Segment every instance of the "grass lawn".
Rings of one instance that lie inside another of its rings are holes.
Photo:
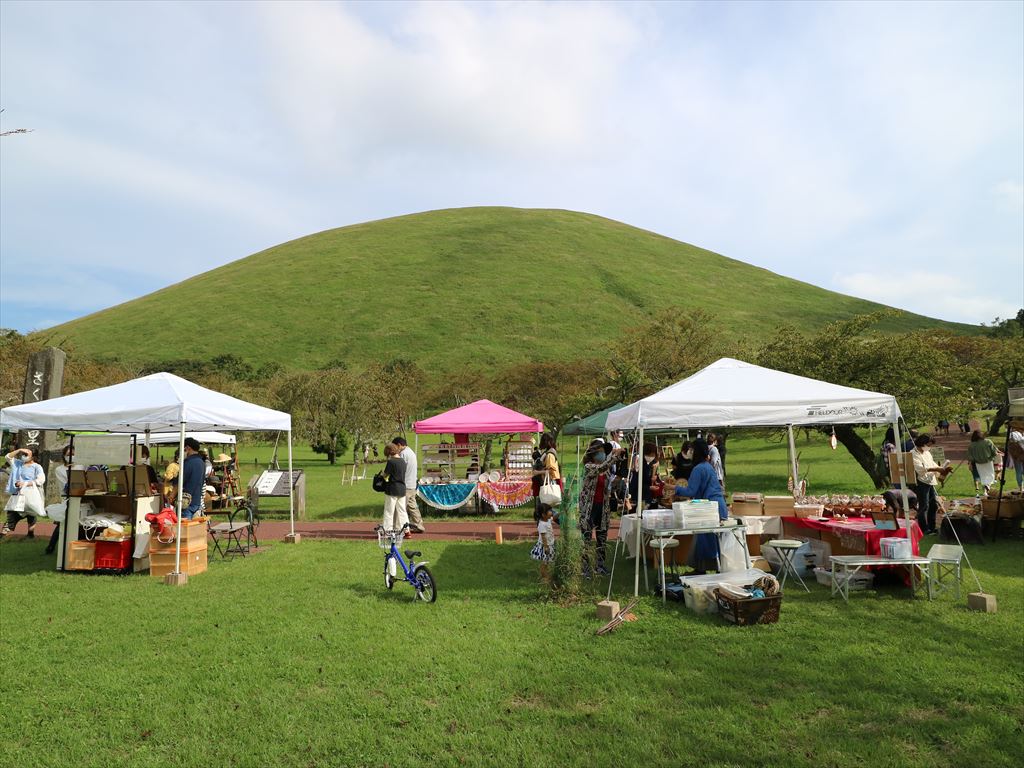
[[[373,492],[368,479],[384,464],[372,465],[367,470],[367,479],[350,485],[347,480],[351,471],[350,454],[346,457],[350,461],[332,467],[323,455],[314,454],[307,445],[298,443],[294,447],[294,464],[305,471],[307,478],[307,520],[370,520],[378,517],[383,503],[381,495]],[[770,435],[764,432],[736,431],[729,438],[726,458],[728,491],[746,491],[785,494],[789,468],[787,450],[783,434]],[[808,476],[810,493],[815,495],[829,493],[869,494],[874,493],[870,479],[842,446],[832,452],[826,435],[799,431],[797,435],[797,449],[801,456],[801,473]],[[243,481],[267,465],[272,454],[272,445],[243,445],[240,450]],[[974,496],[974,490],[969,471],[964,465],[947,482],[944,493],[952,497]],[[572,473],[576,461],[576,438],[563,438],[559,444],[564,472]],[[498,516],[488,515],[489,519],[524,519],[532,513],[525,509],[505,510]],[[271,499],[260,502],[267,509],[286,514],[288,501]],[[465,519],[466,515],[455,512],[431,512],[427,519]],[[879,443],[884,432],[876,429],[870,441],[872,445]],[[286,461],[286,452],[282,450],[278,454],[283,466]],[[680,441],[674,438],[670,442],[678,450]],[[501,450],[496,443],[495,456]]]
[[[0,634],[7,657],[0,673],[0,766],[33,766],[563,766],[569,765],[1018,766],[1024,750],[1024,640],[1024,546],[1018,541],[969,548],[985,588],[999,597],[998,614],[971,613],[951,598],[910,600],[904,588],[855,594],[849,605],[829,598],[826,588],[787,593],[779,625],[740,629],[645,597],[637,610],[640,620],[598,639],[592,604],[563,608],[543,600],[527,544],[417,542],[439,581],[437,604],[413,604],[406,584],[385,592],[375,543],[307,540],[296,546],[276,544],[251,558],[211,562],[209,570],[178,590],[145,576],[117,577],[56,574],[41,553],[46,542],[19,540],[0,544]]]

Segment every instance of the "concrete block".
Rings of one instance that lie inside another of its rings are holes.
[[[997,610],[997,603],[995,595],[980,592],[968,594],[968,609],[976,611],[990,613],[995,613]]]
[[[301,533],[288,533],[284,539],[284,543],[294,543],[292,544],[300,543],[301,539]]]
[[[615,617],[620,611],[620,607],[617,601],[604,600],[597,603],[597,618],[604,621],[609,621]]]
[[[185,586],[188,582],[188,573],[177,573],[173,572],[165,575],[164,578],[164,584],[172,586]]]

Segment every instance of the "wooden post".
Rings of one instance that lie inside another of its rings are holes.
[[[503,544],[503,531],[501,525],[496,525],[495,532],[495,542],[500,545]]]
[[[61,396],[66,355],[60,348],[48,347],[30,356],[27,362],[23,399],[23,403],[27,404],[55,398]],[[37,459],[48,478],[50,474],[51,453],[55,453],[58,449],[56,432],[32,429],[19,432],[17,438],[20,447],[31,447],[37,451]],[[47,482],[44,493],[46,504],[60,500],[60,490],[56,482],[52,483]]]

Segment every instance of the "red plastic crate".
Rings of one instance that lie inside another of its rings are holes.
[[[131,539],[119,542],[107,542],[96,540],[94,569],[124,569],[129,566],[131,555]]]

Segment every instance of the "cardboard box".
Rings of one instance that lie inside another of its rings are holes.
[[[765,496],[763,503],[763,515],[768,516],[786,516],[790,517],[795,516],[795,499],[791,496]]]
[[[207,571],[207,550],[204,542],[202,549],[182,549],[180,557],[180,572],[191,576]],[[176,554],[173,549],[165,552],[150,552],[150,576],[161,578],[174,571]]]
[[[763,516],[763,504],[759,501],[755,502],[751,501],[738,501],[734,500],[731,506],[731,513],[733,517],[752,516]]]

